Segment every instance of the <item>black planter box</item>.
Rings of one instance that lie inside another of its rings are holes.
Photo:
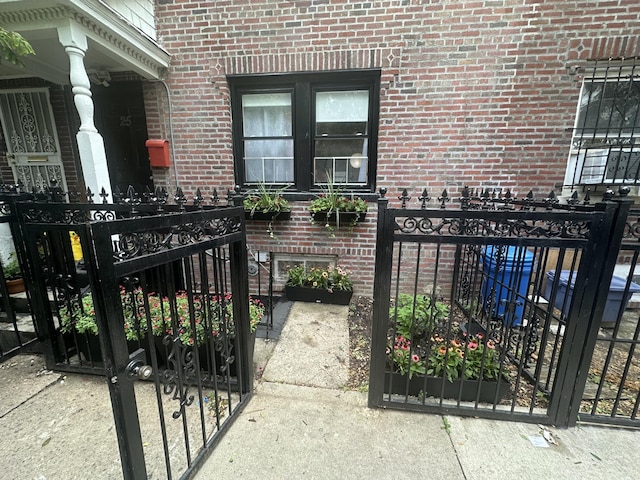
[[[288,221],[291,216],[291,211],[269,212],[264,212],[256,210],[252,215],[251,211],[250,211],[244,210],[246,220],[263,221]]]
[[[324,224],[328,223],[331,225],[337,225],[339,220],[339,226],[348,226],[354,223],[363,222],[366,217],[366,212],[339,212],[339,216],[335,211],[328,214],[325,212],[314,212],[310,214],[316,224]]]
[[[285,293],[288,300],[319,303],[343,305],[348,305],[353,294],[353,291],[339,290],[334,290],[331,292],[325,289],[307,287],[291,286],[285,286]]]
[[[457,400],[460,393],[461,380],[457,379],[452,382],[439,377],[415,375],[410,379],[405,375],[398,373],[385,373],[385,394],[389,393],[403,395],[418,396],[421,391],[428,397],[444,398]],[[462,384],[461,401],[475,402],[480,388],[479,401],[492,404],[504,398],[509,391],[510,384],[506,379],[502,379],[498,385],[498,381],[483,380],[480,384],[479,380],[465,380]],[[426,379],[426,392],[425,389],[425,377]]]

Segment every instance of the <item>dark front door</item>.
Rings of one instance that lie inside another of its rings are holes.
[[[153,190],[153,182],[145,142],[148,138],[146,124],[146,120],[141,83],[137,81],[127,81],[125,82],[113,82],[107,87],[93,85],[92,89],[95,106],[95,118],[96,126],[104,139],[108,167],[112,189],[119,187],[124,193],[130,184],[138,192],[143,191],[146,186]]]

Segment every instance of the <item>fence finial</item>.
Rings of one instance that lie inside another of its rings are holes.
[[[469,188],[466,184],[463,188],[461,195],[460,201],[462,210],[466,210],[469,209],[470,205],[470,197],[471,197]]]
[[[174,197],[174,200],[178,206],[180,211],[184,211],[184,203],[187,201],[185,196],[180,186],[177,186],[176,191],[176,193]]]
[[[607,187],[603,194],[602,200],[604,201],[608,201],[614,198],[615,192],[610,188],[612,187],[608,186]]]
[[[408,189],[404,188],[401,194],[398,198],[401,202],[401,208],[405,209],[407,205],[407,203],[411,198],[408,194]]]
[[[387,192],[387,188],[385,187],[381,187],[379,190],[379,191],[381,198],[384,198]]]
[[[419,199],[421,202],[421,209],[426,209],[426,205],[431,199],[429,196],[426,188],[424,188],[422,194],[419,198]]]
[[[438,197],[438,201],[442,202],[441,203],[440,208],[443,209],[445,208],[446,201],[447,202],[451,201],[450,200],[448,193],[446,189],[444,189],[440,197]]]
[[[113,202],[116,204],[122,203],[122,195],[119,187],[116,185],[112,192],[113,198]],[[106,203],[106,197],[103,197],[103,203]],[[104,193],[106,194],[106,190]]]
[[[201,191],[199,187],[198,187],[196,191],[196,194],[193,200],[193,205],[201,209],[203,208],[204,199],[201,193]]]
[[[214,188],[213,191],[211,198],[211,200],[214,206],[217,206],[219,202],[219,198],[217,190],[217,188]]]
[[[559,202],[554,191],[552,190],[547,197],[547,198],[544,199],[545,207],[548,210],[552,210]]]
[[[569,205],[574,206],[578,204],[580,202],[577,191],[574,190],[570,197],[570,198],[567,202]]]
[[[151,203],[153,195],[148,185],[145,185],[145,187],[144,191],[142,195],[144,200],[144,203]]]

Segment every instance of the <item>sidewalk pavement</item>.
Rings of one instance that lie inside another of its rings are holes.
[[[545,448],[534,446],[530,437],[540,437],[540,427],[532,424],[435,415],[367,408],[367,393],[343,390],[348,371],[348,345],[347,307],[328,305],[295,303],[277,343],[257,339],[255,359],[264,372],[252,399],[197,474],[195,479],[223,478],[227,475],[250,479],[398,479],[439,478],[477,480],[490,479],[564,479],[639,478],[635,448],[640,442],[640,432],[609,427],[583,426],[570,429],[549,428],[558,444]]]
[[[565,430],[550,428],[559,443],[548,448],[535,447],[529,439],[541,435],[537,425],[367,408],[367,393],[344,390],[348,375],[348,344],[347,307],[302,303],[295,303],[278,341],[257,340],[255,358],[261,377],[250,401],[195,477],[200,480],[230,476],[248,479],[468,479],[624,479],[639,478],[635,450],[640,443],[640,431],[590,426]],[[20,355],[0,365],[0,479],[122,479],[111,404],[103,377],[57,373],[46,370],[41,355]],[[137,384],[138,403],[142,426],[158,428],[153,384]],[[163,455],[158,442],[159,432],[147,431],[145,452],[150,478],[165,478]],[[171,453],[177,456],[181,451],[178,445]],[[180,467],[180,457],[172,457]]]

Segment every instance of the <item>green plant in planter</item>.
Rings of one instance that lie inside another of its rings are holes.
[[[190,315],[188,297],[186,292],[179,292],[175,299],[179,339],[185,345],[194,345],[194,338],[198,345],[204,344],[209,330],[214,338],[218,336],[224,325],[227,335],[235,335],[235,324],[233,318],[233,304],[231,294],[213,295],[209,300],[209,316],[204,315],[205,302],[201,296],[194,295],[193,300],[195,335]],[[173,333],[170,301],[166,296],[161,299],[156,295],[149,295],[150,315],[153,335],[160,336]],[[254,332],[265,311],[264,306],[260,300],[249,297],[249,307],[250,333]],[[207,322],[211,322],[210,329]]]
[[[282,212],[290,212],[289,202],[282,196],[283,191],[289,187],[289,184],[277,190],[269,190],[264,183],[260,183],[256,190],[250,191],[244,199],[243,204],[244,210],[249,213],[249,218],[253,218],[256,212],[272,215],[268,224],[267,232],[272,239],[276,239],[275,233],[273,227],[273,221],[278,214]]]
[[[329,290],[327,291],[340,290],[353,291],[353,283],[350,277],[350,272],[339,266],[335,267],[331,265],[324,269],[316,267],[315,266],[306,271],[303,265],[298,265],[288,269],[288,279],[286,285],[297,287],[308,287]]]
[[[9,257],[8,262],[3,266],[3,270],[5,279],[10,280],[18,279],[23,277],[22,272],[15,252],[12,252]]]
[[[335,229],[340,227],[341,223],[340,217],[341,213],[365,213],[368,209],[368,205],[362,198],[353,195],[347,196],[343,195],[338,187],[332,183],[330,178],[329,183],[320,195],[309,203],[308,211],[312,214],[312,223],[314,223],[313,214],[321,213],[325,215],[327,220],[325,226],[332,234]],[[328,219],[331,214],[335,214],[336,220],[336,224],[335,228],[329,223]],[[357,218],[348,223],[351,229],[359,222]]]
[[[501,372],[500,365],[501,361],[500,354],[493,340],[486,340],[481,333],[470,337],[454,338],[448,342],[439,336],[434,336],[432,345],[428,357],[428,364],[427,373],[431,375],[440,376],[444,373],[445,378],[450,381],[460,378],[467,380],[476,380],[480,378],[487,380],[496,380]]]
[[[388,357],[399,373],[403,375],[408,375],[411,379],[414,374],[424,374],[426,370],[426,362],[415,352],[411,353],[411,341],[401,335],[397,335],[392,349],[389,345],[386,351]]]
[[[192,327],[189,303],[189,298],[186,292],[178,292],[175,297],[175,309],[178,328],[178,336],[184,345],[193,345],[196,340],[199,345],[204,344],[208,330],[214,336],[219,334],[221,325],[227,325],[227,333],[233,333],[233,308],[230,294],[209,297],[210,315],[204,316],[204,302],[201,295],[193,295],[193,308],[195,328],[195,335]],[[150,320],[153,335],[161,337],[172,333],[172,322],[171,303],[168,297],[161,297],[155,293],[148,293],[149,315],[146,314],[142,289],[138,288],[131,292],[121,289],[121,298],[124,315],[124,329],[127,340],[137,340],[145,336],[148,330],[148,320]],[[74,330],[79,333],[98,334],[92,294],[88,293],[80,299],[75,295],[70,301],[59,309],[62,333],[70,333]],[[250,331],[253,332],[264,313],[264,306],[259,300],[249,297]],[[207,328],[207,322],[211,322],[211,329]]]
[[[92,294],[88,293],[80,298],[76,296],[71,299],[70,304],[62,307],[59,310],[61,325],[60,329],[62,333],[71,333],[75,330],[78,334],[86,334],[97,335],[98,331],[95,319],[95,312]]]
[[[433,300],[431,296],[423,295],[414,296],[412,295],[401,293],[398,297],[396,305],[391,307],[389,311],[390,318],[395,319],[396,329],[396,334],[410,340],[418,336],[422,336],[431,332],[439,321],[444,319],[449,315],[449,310],[448,306],[440,302]]]
[[[255,212],[269,213],[273,213],[276,214],[282,211],[289,211],[289,203],[281,194],[290,186],[288,185],[276,190],[269,190],[264,183],[260,183],[256,189],[248,192],[243,201],[244,210],[249,211],[252,218]]]

